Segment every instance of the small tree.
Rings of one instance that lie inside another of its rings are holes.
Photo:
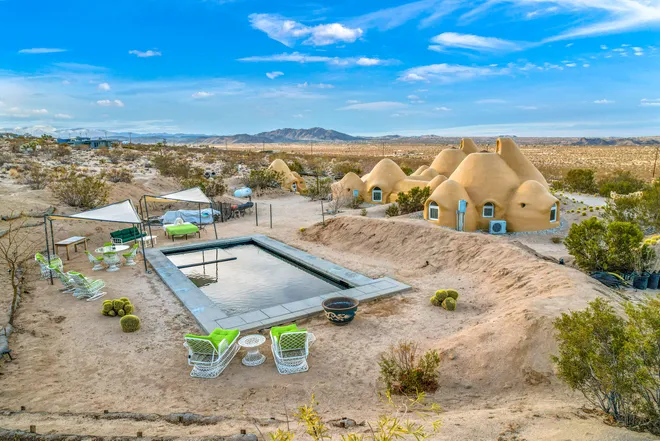
[[[251,170],[249,174],[242,178],[242,184],[245,186],[257,191],[270,188],[281,188],[282,174],[271,169],[262,169],[260,170]]]
[[[309,184],[306,191],[304,193],[305,196],[309,197],[311,201],[326,199],[327,196],[332,193],[331,185],[333,179],[320,177],[316,176],[314,181]]]
[[[628,273],[635,269],[636,256],[641,247],[644,236],[640,228],[635,224],[627,222],[613,222],[608,225],[605,237],[605,241],[607,248],[607,270]]]
[[[597,187],[596,183],[594,170],[590,169],[570,169],[567,173],[564,179],[564,184],[573,191],[588,193],[593,193],[597,191]]]
[[[347,161],[341,161],[343,162],[338,162],[333,166],[332,170],[334,175],[338,178],[340,178],[349,173],[352,172],[358,175],[358,176],[362,174],[362,169],[359,163],[355,162]]]
[[[605,225],[595,217],[576,224],[572,225],[564,242],[569,253],[575,257],[576,265],[580,268],[587,271],[597,271],[607,269],[607,248],[605,238],[607,229]]]

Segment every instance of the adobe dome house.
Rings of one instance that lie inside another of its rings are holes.
[[[333,197],[341,197],[341,194],[353,196],[360,195],[366,202],[375,203],[388,203],[396,201],[399,193],[407,192],[416,187],[423,188],[429,186],[433,192],[449,176],[468,155],[477,151],[476,145],[469,139],[462,139],[460,149],[452,148],[441,151],[434,160],[430,167],[425,165],[421,166],[408,177],[395,162],[388,158],[382,159],[369,174],[365,175],[361,178],[354,173],[348,173],[338,182],[332,185]]]
[[[512,232],[538,231],[554,228],[560,225],[559,212],[559,200],[551,194],[546,180],[536,168],[522,153],[513,140],[506,138],[498,138],[495,152],[476,152],[476,146],[472,145],[475,151],[465,156],[448,178],[437,186],[425,204],[424,218],[430,222],[450,228],[457,228],[457,211],[461,200],[466,201],[465,213],[462,227],[463,231],[489,230],[491,220],[506,220],[506,230]]]
[[[282,176],[282,180],[281,182],[282,188],[295,192],[303,191],[307,189],[304,181],[302,177],[296,172],[292,172],[289,168],[287,164],[281,159],[276,159],[270,164],[269,169],[279,172]]]

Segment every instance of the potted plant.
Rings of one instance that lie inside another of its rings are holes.
[[[336,325],[341,326],[348,324],[354,319],[359,303],[357,299],[340,295],[339,297],[333,297],[326,299],[322,302],[322,306],[325,312],[327,319],[332,323]]]
[[[656,254],[653,248],[646,244],[643,244],[637,251],[635,257],[635,275],[633,278],[633,287],[640,290],[644,290],[648,288],[649,280],[651,275],[650,271],[656,259]]]

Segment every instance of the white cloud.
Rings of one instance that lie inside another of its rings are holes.
[[[107,107],[124,107],[124,103],[120,100],[109,100],[105,99],[107,100],[100,100],[96,101],[97,105]]]
[[[338,23],[322,24],[314,26],[307,26],[295,21],[287,19],[278,15],[270,14],[252,14],[248,17],[253,28],[257,29],[267,34],[270,38],[279,42],[287,46],[292,47],[299,40],[304,38],[303,45],[323,46],[341,42],[346,43],[353,43],[364,34],[361,28],[351,28]]]
[[[34,109],[30,111],[30,113],[38,115],[48,114],[48,110],[46,109]]]
[[[356,104],[360,102],[359,100],[346,100],[346,103],[349,104]]]
[[[515,107],[522,110],[536,110],[539,108],[535,106],[530,106],[520,105]]]
[[[59,119],[73,119],[73,116],[67,114],[59,113],[54,115],[54,118]]]
[[[590,66],[590,64],[586,63],[585,62],[582,66],[585,68],[589,68]]]
[[[446,32],[433,37],[430,41],[436,45],[429,46],[429,49],[436,51],[442,51],[446,48],[457,48],[474,50],[479,51],[488,51],[492,52],[503,51],[512,51],[519,50],[520,46],[514,42],[492,37],[484,37],[471,34],[462,34],[451,32]]]
[[[458,65],[454,65],[442,63],[443,64],[437,64],[412,68],[405,70],[399,78],[400,81],[438,81],[446,83],[474,78],[477,77],[499,75],[507,73],[511,70],[507,69],[501,69],[486,67],[478,67]]]
[[[566,63],[565,65],[568,67],[575,67],[578,65],[575,63]]]
[[[439,111],[451,111],[451,109],[447,107],[443,106],[439,107],[436,107],[432,110]]]
[[[391,65],[399,62],[396,60],[386,60],[374,58],[358,57],[349,57],[345,58],[310,55],[304,54],[297,52],[286,53],[264,56],[254,56],[241,58],[237,61],[248,62],[283,62],[310,63],[326,63],[339,66],[351,66],[360,65],[358,66]]]
[[[193,98],[198,99],[206,98],[210,97],[214,95],[214,93],[210,92],[203,91],[199,91],[192,94],[192,96]]]
[[[506,100],[500,99],[482,99],[475,102],[478,104],[502,104],[507,102]]]
[[[594,103],[597,104],[612,104],[616,102],[614,101],[613,101],[605,99],[600,99],[602,100],[595,100]]]
[[[109,83],[105,82],[104,83],[100,83],[97,88],[102,91],[107,91],[111,90]]]
[[[568,48],[569,48],[573,46],[575,44],[573,43],[569,43],[564,46]]]
[[[418,100],[419,98],[418,96],[414,95],[409,95],[406,97],[410,100]]]
[[[603,50],[608,50],[608,46],[606,45],[600,45],[600,49]]]
[[[527,19],[531,19],[558,11],[560,9],[557,7],[549,7],[544,9],[540,9],[528,12],[525,16]]]
[[[293,116],[293,118],[302,118],[305,116],[302,114],[295,114],[291,116]]]
[[[273,72],[267,72],[266,75],[269,79],[274,79],[280,76],[284,75],[284,73],[280,71],[275,71]]]
[[[315,84],[311,84],[307,82],[303,82],[305,83],[298,84],[297,87],[302,88],[308,88],[329,89],[333,89],[335,86],[331,84],[321,83]]]
[[[136,50],[130,50],[128,53],[132,55],[135,55],[140,58],[146,58],[160,56],[163,54],[159,51],[153,50],[142,51]]]
[[[375,102],[359,103],[349,105],[338,109],[339,110],[378,111],[382,111],[393,110],[403,108],[408,106],[404,103],[398,102],[384,101]]]
[[[639,47],[632,47],[633,51],[634,51],[634,55],[639,56],[640,56],[644,55],[644,51],[643,48]]]
[[[643,106],[651,106],[655,107],[656,106],[660,106],[660,98],[658,99],[643,99],[640,101],[640,105]]]
[[[55,53],[66,52],[66,49],[56,48],[31,48],[29,49],[23,49],[18,51],[19,54],[46,54]]]
[[[357,59],[356,64],[362,66],[374,66],[383,64],[387,61],[381,60],[377,58],[376,58],[361,57]]]

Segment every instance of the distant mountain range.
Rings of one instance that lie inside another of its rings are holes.
[[[146,134],[139,134],[124,132],[108,132],[81,128],[45,130],[41,127],[29,128],[17,129],[0,129],[0,132],[29,133],[36,136],[46,133],[56,137],[65,138],[79,136],[98,138],[106,137],[123,141],[131,141],[135,143],[153,143],[165,141],[169,144],[179,145],[188,144],[221,145],[226,144],[257,144],[323,142],[346,143],[377,143],[402,144],[430,144],[455,145],[460,143],[461,137],[446,137],[434,135],[428,135],[404,137],[397,135],[390,135],[378,137],[368,137],[354,136],[333,130],[316,127],[305,129],[286,128],[263,132],[252,135],[248,134],[225,135],[152,133]],[[660,137],[595,138],[577,137],[519,137],[503,134],[502,136],[515,138],[517,143],[521,145],[572,145],[576,146],[617,145],[660,145]],[[497,137],[472,137],[477,144],[495,144]]]

